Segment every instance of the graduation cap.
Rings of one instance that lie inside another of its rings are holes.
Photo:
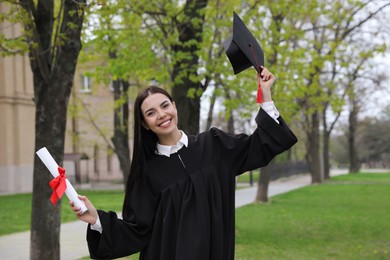
[[[237,74],[253,66],[258,73],[258,89],[257,102],[260,103],[262,102],[262,94],[261,90],[260,81],[261,66],[264,66],[264,55],[263,51],[261,47],[252,34],[238,15],[234,11],[233,26],[233,35],[226,40],[223,45],[234,71],[234,74]]]

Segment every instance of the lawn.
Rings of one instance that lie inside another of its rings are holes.
[[[335,177],[320,185],[313,185],[273,197],[268,204],[249,205],[236,210],[236,260],[268,259],[390,259],[390,223],[389,219],[390,205],[390,173],[360,173]],[[31,209],[31,194],[21,194],[9,196],[0,196],[0,235],[21,231],[29,229]],[[78,191],[88,196],[98,208],[120,211],[123,199],[123,191],[89,191]],[[76,220],[67,204],[67,199],[63,200],[62,223]]]
[[[0,196],[0,209],[1,207],[0,216],[0,235],[4,235],[16,232],[25,231],[30,229],[31,217],[31,199],[32,195],[30,194],[6,195]],[[94,204],[97,208],[105,210],[121,211],[124,196],[124,192],[120,190],[79,190],[78,193],[87,196]],[[62,201],[62,206],[63,208],[61,216],[61,222],[63,223],[77,220],[73,213],[68,205],[68,200],[65,195]]]
[[[370,174],[362,174],[346,175],[333,178],[321,185],[314,185],[273,197],[269,204],[249,205],[236,210],[236,259],[349,259],[390,259],[390,223],[389,219],[390,205],[390,174]]]

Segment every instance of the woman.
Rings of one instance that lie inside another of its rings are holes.
[[[78,218],[88,223],[87,238],[91,258],[105,259],[122,257],[140,251],[140,259],[213,259],[234,259],[235,231],[235,177],[244,172],[265,166],[278,154],[290,148],[297,140],[278,113],[273,104],[270,90],[275,78],[267,69],[263,68],[261,82],[264,102],[256,118],[257,128],[251,136],[243,134],[237,135],[228,134],[215,128],[194,136],[188,136],[177,128],[178,118],[175,104],[170,95],[164,90],[156,87],[151,87],[141,92],[136,99],[134,112],[135,121],[133,159],[123,207],[123,221],[113,212],[97,211],[90,201],[84,196],[80,196],[89,210],[86,214],[80,215],[80,209],[71,205]]]

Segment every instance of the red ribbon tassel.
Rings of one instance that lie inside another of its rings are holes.
[[[261,103],[263,102],[262,91],[260,80],[261,78],[260,72],[258,72],[258,82],[257,97],[256,101],[257,103]]]
[[[50,199],[53,205],[56,205],[58,199],[60,199],[63,195],[67,187],[66,182],[66,180],[65,169],[58,167],[58,170],[59,174],[56,178],[52,179],[49,183],[50,186],[53,191],[52,195]]]
[[[249,47],[251,51],[251,53],[254,59],[258,73],[257,77],[258,81],[257,95],[256,102],[258,103],[262,103],[263,101],[262,93],[261,82],[261,68],[258,63],[256,57],[256,56],[253,49],[251,44],[249,44]]]

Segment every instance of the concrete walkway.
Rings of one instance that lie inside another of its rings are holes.
[[[61,259],[66,260],[75,260],[89,255],[86,240],[86,223],[79,221],[61,224],[60,242],[61,252]],[[30,233],[29,231],[27,232],[22,232],[4,236],[0,236],[0,259],[11,260],[29,259]],[[311,175],[301,175],[270,182],[268,193],[269,197],[303,187],[311,184]],[[240,207],[252,203],[255,198],[257,190],[256,186],[248,188],[240,189],[236,191],[236,207]],[[338,171],[336,172],[332,172],[332,176],[345,173],[344,171]]]

